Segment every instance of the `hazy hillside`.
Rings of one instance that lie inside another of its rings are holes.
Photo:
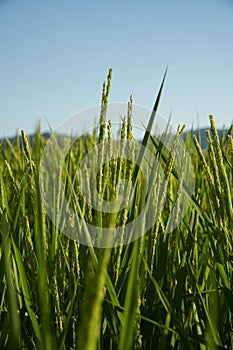
[[[208,130],[208,127],[204,128],[202,128],[198,130],[197,129],[192,131],[193,136],[194,135],[199,139],[200,137],[200,142],[202,149],[205,149],[207,147],[206,134],[206,130]],[[227,136],[228,130],[229,129],[223,130],[218,129],[219,138],[221,139],[223,133]],[[45,132],[41,135],[46,139],[48,139],[50,137],[50,133],[49,132]],[[34,135],[35,134],[30,134],[32,135],[28,135],[28,137],[30,141],[31,145],[33,143]],[[16,139],[15,137],[12,137],[8,138],[9,141],[14,144]],[[185,138],[187,134],[189,134],[191,131],[188,130],[183,133],[183,137]],[[1,143],[4,139],[4,138],[0,140]],[[61,138],[64,135],[60,135]],[[21,139],[21,136],[20,137]]]

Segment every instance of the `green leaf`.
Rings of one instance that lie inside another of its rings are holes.
[[[140,239],[134,242],[134,245],[132,253],[133,254],[132,265],[130,271],[125,300],[123,318],[120,333],[120,339],[119,343],[118,350],[128,350],[132,349],[132,342],[134,330],[136,312],[137,308],[138,298],[138,281],[137,277],[139,265]]]

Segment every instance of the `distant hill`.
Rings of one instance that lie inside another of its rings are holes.
[[[210,129],[207,126],[206,128],[202,128],[198,130],[196,129],[192,131],[192,134],[196,136],[198,139],[200,135],[200,141],[201,147],[203,150],[207,148],[206,131]],[[219,138],[221,139],[223,131],[226,136],[228,132],[228,129],[224,130],[224,131],[219,129],[217,130],[218,132]],[[45,139],[49,139],[50,138],[50,134],[49,132],[46,132],[42,133],[42,135]],[[33,144],[33,140],[35,136],[34,134],[30,134],[32,135],[27,135],[31,144]],[[12,144],[15,144],[16,140],[16,137],[11,137],[7,138]],[[185,138],[191,131],[188,130],[183,133],[183,138]],[[58,140],[63,138],[64,137],[63,135],[59,135],[59,139]],[[0,138],[0,142],[1,142],[6,138],[2,138],[1,140]],[[21,133],[20,135],[20,141],[21,139]]]

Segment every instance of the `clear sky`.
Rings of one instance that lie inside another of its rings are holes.
[[[36,0],[0,0],[0,137],[14,135],[17,128],[31,134],[34,130],[39,119],[43,130],[48,130],[46,118],[54,129],[66,118],[78,111],[100,103],[102,84],[107,75],[109,67],[113,67],[113,78],[110,102],[127,102],[131,93],[135,103],[150,108],[152,107],[167,64],[168,72],[159,112],[168,117],[172,111],[172,126],[185,123],[189,129],[193,123],[204,127],[208,125],[208,114],[214,114],[217,126],[228,125],[233,121],[233,0],[178,0],[112,1]]]

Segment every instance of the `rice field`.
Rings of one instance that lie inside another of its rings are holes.
[[[104,112],[107,107],[111,83],[111,70],[102,91],[102,112],[100,116],[100,127],[74,142],[71,148],[69,137],[57,141],[60,147],[70,147],[63,164],[59,163],[59,157],[53,161],[58,163],[59,187],[49,188],[49,173],[43,173],[43,189],[53,200],[55,216],[51,219],[42,197],[41,182],[41,162],[47,142],[38,127],[31,142],[24,132],[12,141],[2,140],[0,144],[0,328],[0,349],[71,349],[89,350],[170,349],[232,349],[233,341],[233,250],[233,125],[219,137],[213,116],[209,118],[210,126],[206,133],[208,148],[202,150],[200,137],[193,137],[192,132],[182,138],[184,127],[179,127],[175,136],[164,135],[159,141],[150,131],[152,123],[156,122],[156,115],[163,86],[163,80],[156,100],[154,109],[140,144],[147,148],[160,165],[165,179],[149,170],[149,175],[157,176],[149,201],[145,189],[145,179],[140,167],[144,160],[151,166],[142,147],[137,154],[134,148],[133,121],[133,100],[128,101],[128,114],[123,118],[118,134],[123,144],[130,144],[132,154],[136,154],[135,162],[119,157],[104,163],[96,173],[96,186],[100,196],[109,202],[114,201],[118,184],[121,179],[129,180],[126,189],[126,205],[121,210],[108,213],[92,207],[82,196],[81,187],[85,186],[87,194],[91,197],[93,192],[91,185],[92,167],[85,167],[85,184],[81,183],[82,178],[77,175],[77,169],[88,152],[98,145],[97,161],[107,152],[112,152],[113,138],[112,127]],[[194,185],[186,212],[182,211],[186,174],[184,165],[178,173],[173,154],[178,150],[182,139],[191,160]],[[67,202],[81,222],[80,228],[90,240],[88,244],[81,244],[79,239],[72,239],[63,234],[64,225],[74,226],[73,216],[61,215],[62,205],[57,199],[57,189],[62,185]],[[156,218],[150,228],[146,227],[147,215],[137,226],[138,238],[123,245],[126,226],[139,217],[146,204],[150,214]],[[119,234],[117,244],[97,245],[104,229],[118,229]],[[95,228],[96,235],[94,244],[88,234],[88,224]],[[167,231],[172,212],[177,223],[171,232]],[[178,219],[182,212],[182,221]]]

